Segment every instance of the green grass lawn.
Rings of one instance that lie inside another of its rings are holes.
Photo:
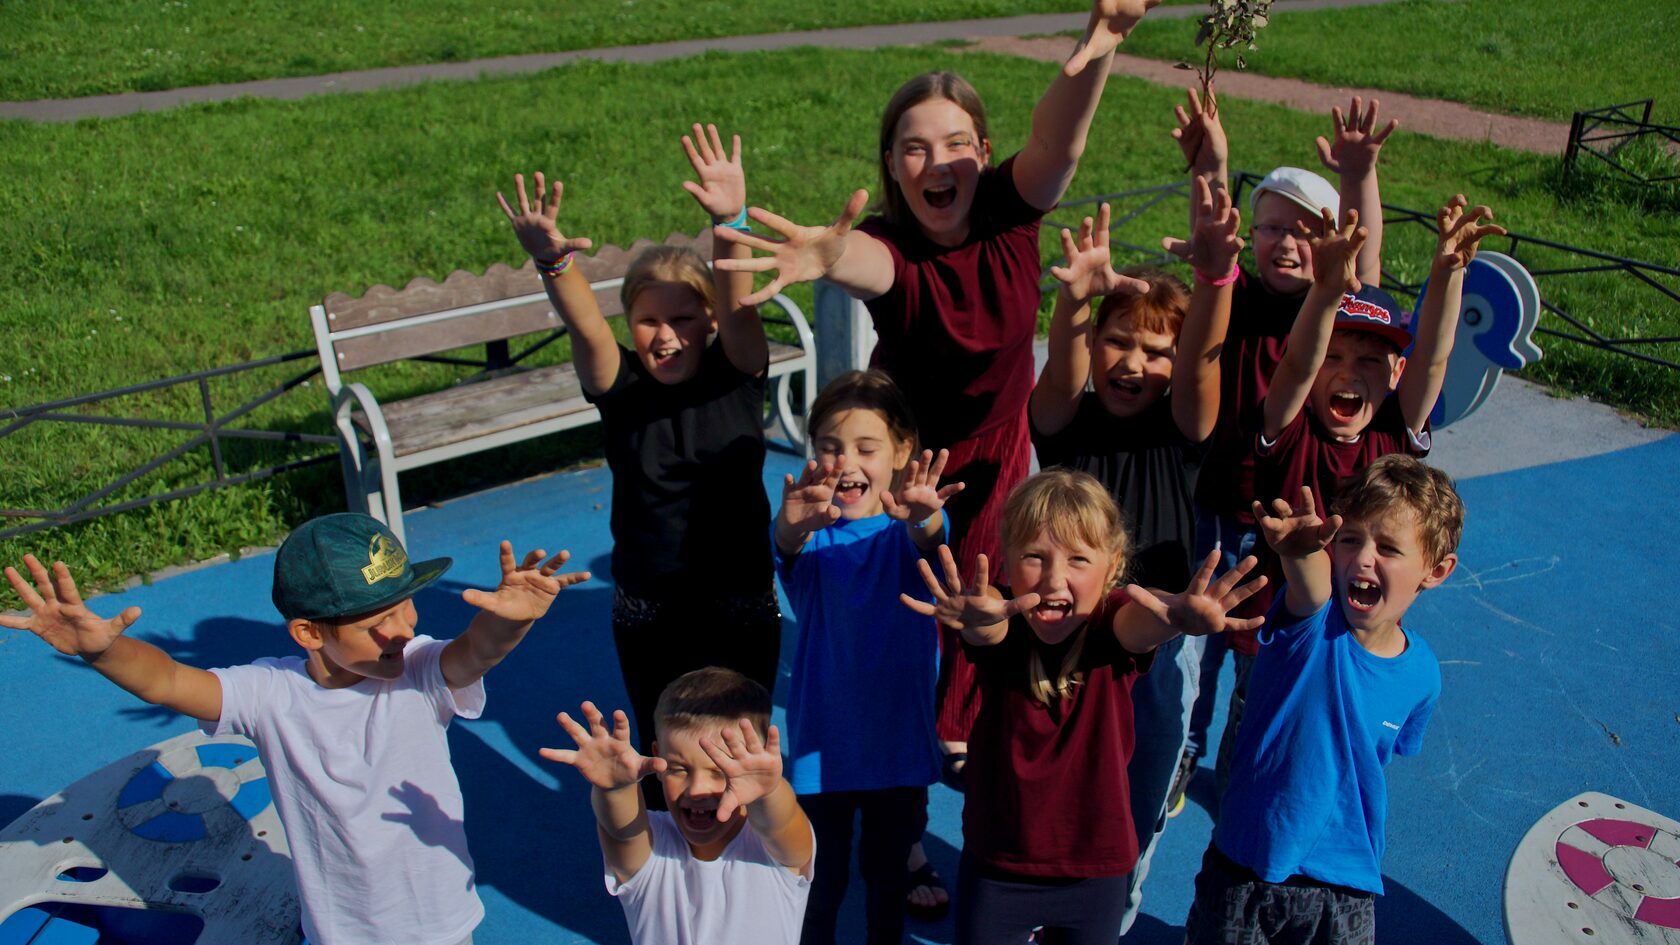
[[[1680,4],[1670,0],[1585,0],[1569,3],[1528,0],[1397,0],[1379,6],[1276,14],[1257,37],[1258,50],[1245,54],[1250,71],[1334,85],[1361,85],[1456,101],[1500,112],[1568,121],[1575,111],[1654,97],[1657,120],[1680,121]],[[1198,60],[1195,22],[1158,20],[1143,22],[1126,44],[1126,52],[1158,58]]]
[[[619,244],[697,228],[704,221],[678,183],[689,170],[675,141],[688,122],[709,119],[743,134],[752,201],[809,223],[832,217],[851,189],[876,182],[871,147],[880,106],[903,79],[930,68],[956,68],[986,97],[1000,157],[1022,144],[1033,104],[1055,70],[1053,64],[941,48],[860,52],[806,50],[698,58],[646,66],[587,63],[538,75],[285,102],[248,100],[67,125],[0,124],[1,281],[10,291],[0,314],[0,405],[24,405],[312,346],[306,308],[325,295],[521,259],[492,195],[518,171],[543,169],[566,181],[565,231]],[[1561,190],[1554,159],[1401,134],[1384,150],[1386,200],[1429,208],[1457,190],[1494,205],[1507,225],[1526,233],[1673,265],[1680,262],[1680,217],[1674,204],[1642,205],[1621,188]],[[343,506],[337,468],[331,466],[0,543],[0,560],[15,561],[28,548],[79,562],[102,582],[275,539],[306,516]],[[87,493],[180,440],[175,434],[50,424],[5,439],[0,507],[52,508]],[[1071,195],[1088,195],[1173,180],[1183,164],[1167,133],[1179,91],[1117,78],[1109,89]],[[1671,424],[1680,421],[1680,376],[1549,343],[1543,377]],[[404,499],[420,503],[493,481],[506,481],[599,454],[594,428],[404,478]],[[1310,166],[1325,118],[1235,99],[1225,105],[1235,166],[1264,170],[1281,162]],[[1646,321],[1650,332],[1680,336],[1672,311],[1588,287],[1570,299],[1576,312],[1607,326]],[[255,423],[326,432],[326,403],[318,385],[284,395],[251,417]],[[369,385],[386,399],[443,385],[459,371],[436,365],[405,364],[370,372]],[[111,410],[193,419],[197,392],[189,389],[113,403]],[[1184,206],[1176,199],[1140,217],[1128,234],[1139,245],[1183,230]],[[1398,271],[1420,271],[1428,241],[1395,237],[1386,259]],[[278,370],[215,386],[217,401],[230,404],[282,379]],[[141,484],[155,490],[196,481],[209,458],[200,456]],[[237,469],[285,456],[273,447],[244,447],[229,458]]]

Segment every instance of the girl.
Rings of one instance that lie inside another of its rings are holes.
[[[1215,199],[1206,182],[1198,180],[1189,253],[1197,282],[1194,296],[1174,277],[1158,269],[1129,270],[1126,276],[1111,269],[1108,240],[1109,206],[1103,203],[1096,223],[1086,217],[1077,238],[1062,230],[1067,265],[1051,269],[1061,284],[1051,322],[1047,363],[1028,403],[1032,440],[1042,467],[1060,466],[1090,473],[1105,486],[1121,508],[1134,542],[1126,577],[1143,586],[1177,590],[1188,586],[1194,566],[1195,483],[1219,407],[1219,353],[1229,318],[1232,275],[1241,248],[1240,217],[1224,190]],[[1167,816],[1166,800],[1178,768],[1198,678],[1201,640],[1178,638],[1161,645],[1152,669],[1131,690],[1137,741],[1128,771],[1132,817],[1141,853],[1132,875],[1125,928],[1136,914],[1149,860]],[[1093,320],[1090,299],[1105,295]]]
[[[831,945],[850,870],[852,823],[861,811],[860,871],[866,883],[868,942],[897,945],[903,936],[909,853],[924,825],[929,784],[938,778],[939,762],[934,726],[938,636],[934,624],[894,604],[901,593],[919,588],[918,564],[944,540],[948,526],[941,508],[964,488],[961,484],[938,485],[949,454],[924,451],[916,460],[916,426],[902,393],[884,373],[853,371],[832,381],[815,400],[808,421],[816,456],[797,481],[788,475],[773,537],[778,572],[798,619],[800,634],[789,693],[790,779],[816,831],[818,859],[804,922],[803,945]]]
[[[1113,945],[1125,910],[1127,877],[1138,858],[1137,840],[1130,818],[1112,814],[1128,805],[1127,763],[1132,752],[1134,730],[1129,692],[1135,676],[1149,666],[1155,648],[1182,633],[1198,635],[1260,626],[1260,619],[1238,620],[1224,615],[1265,583],[1236,584],[1255,564],[1250,557],[1210,586],[1214,557],[1205,560],[1183,594],[1170,595],[1138,587],[1113,589],[1126,564],[1128,543],[1117,505],[1100,483],[1086,473],[1053,468],[1029,478],[1011,494],[1004,511],[1002,540],[1009,592],[989,586],[987,558],[976,558],[976,580],[965,587],[948,547],[939,549],[944,580],[920,565],[933,604],[903,596],[905,605],[959,632],[985,692],[973,732],[959,881],[956,939],[957,943],[1022,943],[1037,926],[1061,931],[1063,942]]]
[[[565,237],[556,225],[562,185],[548,189],[538,173],[535,204],[528,200],[523,175],[516,175],[519,205],[517,214],[499,192],[498,199],[522,246],[533,257],[550,300],[570,333],[578,381],[601,415],[607,462],[613,476],[612,513],[615,643],[643,750],[650,750],[655,703],[666,684],[687,672],[713,664],[737,670],[771,691],[775,682],[780,640],[780,613],[774,590],[767,533],[751,524],[769,518],[769,502],[761,480],[765,451],[761,422],[769,351],[756,309],[738,302],[750,287],[750,277],[711,271],[695,252],[671,247],[651,247],[630,264],[620,291],[633,346],[620,345],[601,314],[587,279],[573,263],[575,252],[591,247],[591,240]],[[700,182],[683,183],[715,222],[738,226],[746,198],[738,135],[727,155],[715,126],[695,127],[682,143]],[[650,808],[664,810],[663,794],[651,783],[643,786]],[[713,245],[718,257],[744,251],[721,239]]]
[[[772,254],[759,259],[721,261],[720,268],[776,272],[771,284],[745,301],[761,302],[791,283],[826,278],[868,305],[879,341],[872,361],[900,385],[920,423],[921,441],[949,445],[950,475],[968,486],[952,507],[956,546],[965,564],[982,551],[996,556],[997,522],[1004,498],[1029,469],[1030,446],[1024,411],[1031,385],[1041,266],[1038,245],[1039,218],[1059,201],[1073,177],[1117,46],[1157,0],[1095,0],[1085,36],[1034,110],[1030,135],[1021,151],[994,167],[984,107],[971,84],[951,72],[928,73],[909,80],[891,97],[883,115],[877,149],[882,197],[878,214],[851,230],[869,195],[856,191],[832,227],[803,227],[756,207],[750,215],[786,238],[782,243],[737,232],[722,236]],[[938,730],[952,776],[961,771],[969,728],[978,710],[972,672],[951,634],[945,634]],[[931,887],[916,896],[943,897]],[[916,904],[926,907],[942,901],[929,897]]]

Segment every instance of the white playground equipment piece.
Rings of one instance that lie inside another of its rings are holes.
[[[1459,324],[1442,391],[1430,417],[1432,427],[1439,430],[1476,411],[1491,396],[1504,370],[1517,370],[1541,359],[1543,353],[1531,338],[1540,316],[1540,295],[1534,279],[1520,263],[1506,255],[1483,250],[1465,271]],[[1419,305],[1427,289],[1427,280],[1418,292]]]
[[[208,737],[194,730],[151,746],[104,767],[45,800],[0,831],[0,944],[117,942],[132,945],[295,945],[301,940],[300,909],[287,843],[256,748],[242,737]]]
[[[1504,908],[1505,932],[1511,945],[1680,945],[1680,823],[1620,799],[1589,791],[1571,799],[1543,816],[1520,841],[1506,873]]]

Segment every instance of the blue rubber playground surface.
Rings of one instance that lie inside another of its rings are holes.
[[[1378,939],[1384,943],[1501,943],[1502,880],[1511,851],[1528,828],[1550,808],[1584,790],[1599,790],[1668,815],[1680,814],[1680,654],[1671,598],[1677,557],[1672,539],[1680,522],[1680,435],[1586,458],[1460,480],[1469,515],[1459,571],[1444,587],[1423,595],[1407,619],[1441,657],[1445,691],[1418,758],[1397,758],[1389,769],[1391,802]],[[538,747],[566,744],[553,716],[587,698],[612,707],[626,705],[611,642],[607,471],[591,469],[501,488],[412,513],[406,519],[414,556],[453,555],[456,568],[418,599],[422,633],[453,637],[472,616],[459,591],[495,583],[499,538],[518,547],[569,548],[597,577],[567,592],[519,650],[486,678],[490,700],[482,720],[454,724],[450,741],[466,800],[467,829],[488,916],[474,938],[481,945],[627,942],[621,911],[604,889],[585,783],[537,757]],[[0,777],[0,825],[103,764],[193,727],[191,722],[139,702],[27,635],[0,629],[0,729],[7,737]],[[228,665],[288,652],[291,646],[269,601],[271,552],[178,575],[91,602],[104,615],[138,604],[145,614],[131,632],[198,666]],[[1196,867],[1209,837],[1212,771],[1204,768],[1162,842],[1145,889],[1144,912],[1128,940],[1145,945],[1179,945]],[[953,882],[960,843],[960,796],[940,786],[934,792],[928,851],[948,882]],[[861,885],[854,881],[842,940],[861,941]],[[773,451],[764,474],[773,494],[798,457]],[[951,942],[948,923],[911,926],[917,941]],[[790,619],[782,646],[784,673],[798,632]],[[74,548],[49,549],[75,566]]]

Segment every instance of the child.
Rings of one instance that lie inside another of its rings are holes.
[[[1065,933],[1060,942],[1113,944],[1127,902],[1127,877],[1137,858],[1137,841],[1128,810],[1127,766],[1134,738],[1129,690],[1136,675],[1148,668],[1153,650],[1181,632],[1199,634],[1259,626],[1259,619],[1226,618],[1225,613],[1265,583],[1236,584],[1255,562],[1249,558],[1210,586],[1214,556],[1209,556],[1182,594],[1170,595],[1137,587],[1111,590],[1126,562],[1127,540],[1117,505],[1101,484],[1085,473],[1053,468],[1030,477],[1012,493],[1004,514],[1005,571],[1011,591],[990,587],[986,558],[976,561],[977,581],[965,587],[949,548],[940,548],[943,581],[923,561],[919,566],[935,603],[902,596],[904,604],[960,632],[986,692],[974,730],[964,813],[964,846],[959,878],[956,942],[1022,943],[1036,926]]]
[[[926,73],[904,83],[886,104],[877,144],[881,195],[878,214],[851,228],[869,195],[857,190],[831,227],[802,227],[756,207],[751,215],[787,239],[783,243],[742,234],[720,234],[774,255],[752,260],[725,260],[719,268],[775,272],[775,279],[747,301],[761,300],[795,282],[825,278],[867,305],[879,340],[872,361],[899,385],[919,422],[919,440],[949,447],[948,475],[968,487],[950,508],[958,557],[965,567],[981,552],[997,557],[998,522],[1006,496],[1030,471],[1031,450],[1024,409],[1033,384],[1033,348],[1040,294],[1039,220],[1060,201],[1074,175],[1118,45],[1158,0],[1094,0],[1086,33],[1034,109],[1029,137],[1021,150],[994,167],[985,109],[974,87],[953,72]],[[948,776],[957,781],[965,762],[967,734],[979,709],[973,672],[953,634],[943,633],[938,728]],[[913,905],[931,917],[946,909],[945,891],[928,872],[918,844],[912,865],[924,879],[912,893]]]
[[[1369,232],[1358,256],[1358,278],[1372,286],[1380,282],[1382,225],[1377,163],[1381,148],[1399,124],[1394,119],[1379,127],[1377,99],[1366,104],[1356,95],[1347,114],[1333,107],[1334,140],[1317,139],[1318,151],[1325,168],[1339,175],[1339,189],[1311,171],[1292,167],[1276,167],[1249,194],[1254,269],[1239,269],[1233,291],[1231,322],[1221,356],[1220,415],[1197,486],[1197,553],[1221,550],[1221,570],[1251,552],[1264,551],[1248,509],[1254,498],[1254,443],[1267,390],[1316,269],[1308,243],[1297,236],[1297,223],[1316,221],[1327,208],[1334,218],[1354,210]],[[1225,734],[1218,748],[1217,778],[1222,792],[1247,675],[1257,645],[1251,634],[1208,637],[1200,674],[1204,682],[1194,710],[1188,745],[1168,805],[1176,808],[1204,750],[1219,666],[1228,645],[1235,655],[1236,677]],[[1175,108],[1178,127],[1172,132],[1194,176],[1217,190],[1228,187],[1228,149],[1215,98],[1203,103],[1192,89],[1188,94],[1188,108]],[[1270,595],[1262,593],[1250,601],[1244,614],[1265,613]]]
[[[416,635],[417,616],[412,597],[451,566],[447,557],[412,564],[389,528],[365,514],[334,514],[307,521],[288,537],[275,555],[273,600],[303,656],[261,659],[252,665],[207,671],[181,664],[150,644],[123,634],[141,615],[135,606],[106,621],[83,605],[67,566],[56,561],[51,574],[32,556],[24,557],[34,590],[9,566],[4,574],[32,612],[29,618],[0,616],[0,626],[29,630],[66,655],[76,656],[139,699],[192,716],[210,735],[241,734],[256,743],[291,849],[306,938],[320,945],[376,945],[389,942],[447,945],[468,941],[483,915],[464,834],[462,799],[444,733],[452,717],[477,718],[486,703],[482,677],[518,645],[563,588],[587,579],[589,574],[556,574],[568,553],[546,560],[539,549],[516,563],[510,543],[500,543],[501,581],[493,593],[467,589],[462,599],[481,611],[459,637],[447,642]],[[396,883],[382,864],[402,864]],[[411,809],[409,798],[425,798],[428,810]]]
[[[769,724],[771,697],[765,688],[733,670],[711,666],[679,676],[658,697],[652,757],[640,755],[630,742],[628,717],[615,710],[611,731],[592,702],[582,703],[583,726],[561,712],[558,722],[578,747],[574,749],[541,748],[542,757],[573,766],[592,785],[591,800],[604,859],[606,889],[622,903],[633,942],[643,945],[707,945],[732,942],[794,945],[798,940],[813,869],[813,832],[789,784],[783,779],[778,730]],[[653,773],[669,810],[650,813],[636,784]]]
[[[1194,566],[1195,509],[1192,498],[1206,440],[1212,432],[1219,405],[1219,351],[1228,323],[1232,279],[1241,247],[1240,218],[1224,190],[1216,198],[1199,178],[1191,254],[1197,285],[1193,297],[1177,279],[1157,269],[1128,270],[1129,275],[1115,274],[1108,257],[1109,205],[1102,204],[1095,227],[1086,217],[1077,242],[1066,229],[1061,233],[1068,264],[1051,270],[1061,284],[1050,326],[1049,357],[1029,404],[1033,443],[1041,464],[1081,470],[1097,476],[1121,507],[1137,549],[1129,558],[1127,580],[1149,587],[1180,589],[1188,586]],[[1128,773],[1133,823],[1141,850],[1131,883],[1125,930],[1136,915],[1152,851],[1166,820],[1166,799],[1179,763],[1198,672],[1201,641],[1177,636],[1157,649],[1152,670],[1133,685],[1131,693],[1137,738]],[[1099,294],[1106,296],[1092,319],[1090,298]]]
[[[1405,315],[1389,294],[1357,278],[1354,261],[1365,232],[1352,212],[1346,225],[1336,232],[1327,211],[1309,244],[1316,261],[1314,280],[1266,394],[1257,449],[1256,486],[1268,494],[1295,495],[1306,486],[1320,507],[1330,507],[1337,485],[1383,455],[1400,451],[1422,456],[1429,450],[1428,417],[1440,394],[1458,322],[1464,270],[1486,235],[1506,232],[1501,226],[1477,223],[1494,215],[1485,205],[1465,210],[1466,200],[1459,194],[1438,212],[1439,237],[1427,291],[1419,306],[1418,334],[1410,362],[1402,353],[1414,340]]]
[[[634,346],[620,346],[602,316],[587,278],[572,263],[574,253],[592,242],[563,236],[556,225],[562,185],[545,192],[544,177],[537,174],[535,204],[528,202],[522,175],[517,175],[519,213],[497,196],[521,244],[534,258],[551,302],[568,327],[581,390],[600,410],[607,462],[612,474],[614,639],[639,738],[644,746],[652,739],[654,703],[668,682],[691,670],[712,664],[734,668],[773,691],[779,658],[781,619],[773,583],[768,535],[756,524],[771,517],[761,473],[765,455],[762,421],[769,348],[756,309],[738,301],[751,287],[751,276],[709,271],[697,253],[670,247],[652,247],[633,260],[619,291]],[[700,181],[683,183],[716,223],[744,227],[745,191],[738,135],[727,156],[715,126],[695,127],[682,143]],[[745,250],[718,239],[713,246],[719,258]],[[647,801],[657,809],[664,798],[649,786]]]
[[[813,823],[820,858],[804,923],[803,945],[832,945],[850,871],[853,823],[861,811],[860,870],[866,884],[868,942],[895,945],[903,938],[910,849],[923,833],[929,785],[938,778],[940,766],[934,723],[938,654],[937,625],[895,605],[900,593],[920,587],[917,564],[943,541],[948,529],[942,507],[963,485],[938,486],[948,453],[925,451],[916,460],[916,425],[901,392],[883,372],[854,371],[833,380],[816,399],[807,420],[816,454],[798,481],[788,475],[773,538],[781,580],[799,620],[800,635],[787,702],[792,783]]]
[[[1282,565],[1287,582],[1261,636],[1262,647],[1250,678],[1247,714],[1239,732],[1230,786],[1199,876],[1186,930],[1190,945],[1245,941],[1366,945],[1375,942],[1373,895],[1383,893],[1381,870],[1387,800],[1383,769],[1393,754],[1416,755],[1441,686],[1438,662],[1426,643],[1401,621],[1420,591],[1440,585],[1455,569],[1465,511],[1450,478],[1410,457],[1390,454],[1373,462],[1337,499],[1338,514],[1322,521],[1309,489],[1301,489],[1295,508],[1280,498],[1269,516],[1257,501],[1253,511]]]

